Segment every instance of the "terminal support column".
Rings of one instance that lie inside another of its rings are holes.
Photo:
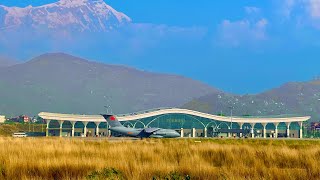
[[[108,138],[110,134],[109,130],[110,126],[109,128],[109,124],[110,123],[106,122],[106,128],[107,132],[106,130],[106,135]]]
[[[87,126],[88,122],[83,122],[84,126],[84,135],[86,138],[87,134]]]
[[[299,122],[300,129],[299,130],[299,138],[303,138],[303,129],[302,131],[303,122]]]
[[[46,129],[46,137],[50,136],[49,135],[49,125],[51,120],[46,120],[46,126],[47,124]]]
[[[204,131],[204,137],[207,137],[207,128],[205,126],[203,133]]]
[[[60,120],[58,121],[60,126],[59,129],[59,136],[62,137],[62,129],[64,121],[62,120]]]
[[[255,123],[251,123],[250,126],[251,124],[251,137],[254,138],[255,137],[254,133],[254,129]]]
[[[278,127],[279,123],[274,123],[275,129],[275,133],[274,138],[278,138]]]
[[[239,125],[240,130],[242,131],[242,129],[243,123],[238,123]],[[241,131],[239,134],[239,137],[242,137],[243,135],[243,133]]]
[[[99,128],[100,122],[95,122],[96,126],[96,136],[99,136]]]
[[[291,122],[287,122],[286,125],[287,128],[286,131],[287,138],[290,138],[290,126]]]
[[[267,123],[262,123],[263,129],[263,138],[266,138],[266,129]]]
[[[111,137],[111,131],[109,129],[111,128],[108,122],[107,125],[108,133],[107,131],[108,135],[108,137]]]
[[[180,137],[184,137],[184,130],[185,129],[181,128],[180,135]]]
[[[196,129],[194,128],[192,128],[192,137],[196,137]]]
[[[72,128],[71,136],[74,137],[75,131],[75,126],[76,122],[72,121],[71,120]]]

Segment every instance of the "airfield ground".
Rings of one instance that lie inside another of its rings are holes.
[[[145,179],[259,179],[316,179],[320,177],[320,141],[312,140],[265,140],[243,139],[149,139],[145,140],[129,139],[101,139],[41,138],[18,138],[0,137],[0,179]]]

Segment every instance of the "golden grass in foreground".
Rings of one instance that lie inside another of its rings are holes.
[[[195,143],[195,140],[181,139],[156,139],[116,142],[110,142],[102,140],[93,141],[81,139],[43,138],[28,138],[24,139],[0,138],[0,179],[84,179],[88,178],[97,179],[101,178],[130,179],[176,179],[183,178],[188,175],[193,179],[320,179],[320,141],[244,140],[204,140],[200,143]],[[106,168],[108,172],[100,171]],[[116,173],[112,174],[114,169]]]

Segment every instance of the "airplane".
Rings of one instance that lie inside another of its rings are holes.
[[[109,124],[110,126],[109,130],[113,132],[119,133],[126,136],[141,138],[175,138],[180,137],[180,135],[177,131],[169,129],[155,128],[143,128],[145,129],[129,128],[125,127],[118,121],[116,117],[112,115],[102,114],[101,114],[106,120]]]

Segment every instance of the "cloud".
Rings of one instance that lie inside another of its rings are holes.
[[[133,32],[139,34],[151,34],[155,35],[159,37],[164,36],[169,36],[174,34],[174,35],[178,37],[180,36],[184,37],[187,36],[190,38],[202,38],[207,32],[207,28],[203,27],[186,27],[174,26],[170,26],[163,24],[162,25],[143,23],[133,23],[131,24],[130,24],[125,27],[128,31],[126,32]]]
[[[249,44],[254,44],[258,42],[263,41],[267,39],[266,30],[268,24],[268,20],[264,18],[262,18],[254,22],[247,19],[245,19],[237,21],[223,20],[223,21],[219,26],[219,33],[220,44],[222,44],[228,46],[237,47],[241,45],[251,43]]]
[[[176,26],[160,25],[144,23],[133,23],[127,26],[121,28],[123,29],[118,29],[119,33],[120,31],[121,40],[127,47],[128,51],[135,55],[141,55],[147,53],[151,49],[158,47],[161,43],[169,43],[167,42],[175,43],[186,40],[191,42],[196,41],[202,40],[206,36],[207,32],[207,28],[201,27],[182,27]],[[115,41],[119,41],[117,38]]]
[[[296,1],[294,0],[284,0],[283,8],[282,12],[283,14],[286,18],[290,18],[291,16],[291,12],[296,3]]]
[[[289,17],[294,14],[300,13],[302,12],[297,12],[302,9],[304,11],[305,15],[307,15],[310,17],[315,18],[319,18],[320,16],[320,1],[318,0],[285,0],[282,7],[282,11],[285,16]]]
[[[261,10],[259,10],[261,9],[253,6],[247,6],[245,7],[244,8],[246,13],[249,14],[255,14],[260,13]]]
[[[217,44],[224,46],[235,47],[244,46],[248,46],[254,45],[263,41],[267,40],[267,32],[266,32],[269,22],[266,18],[262,16],[261,9],[257,7],[253,6],[244,6],[244,10],[246,14],[244,18],[237,20],[224,19],[218,26],[217,39],[218,39]]]
[[[309,5],[309,11],[310,15],[312,18],[316,18],[316,19],[320,18],[320,1],[318,0],[310,0]]]
[[[207,34],[207,28],[203,27],[185,27],[162,25],[139,23],[132,23],[118,28],[108,32],[75,32],[68,29],[56,29],[54,30],[45,28],[43,29],[39,28],[35,29],[26,28],[15,30],[17,29],[6,29],[0,30],[0,54],[3,52],[9,52],[13,54],[17,54],[21,59],[27,59],[39,54],[50,52],[70,52],[74,54],[79,54],[85,57],[92,52],[90,52],[93,48],[97,56],[107,58],[107,55],[118,58],[124,57],[123,59],[129,57],[133,58],[143,56],[149,52],[159,48],[160,47],[167,47],[171,45],[175,45],[178,47],[183,46],[186,44],[192,44],[203,40]]]
[[[312,26],[312,27],[320,30],[320,0],[284,0],[283,3],[281,11],[283,16],[285,17],[287,21],[290,21],[296,24],[297,27],[301,27]]]

